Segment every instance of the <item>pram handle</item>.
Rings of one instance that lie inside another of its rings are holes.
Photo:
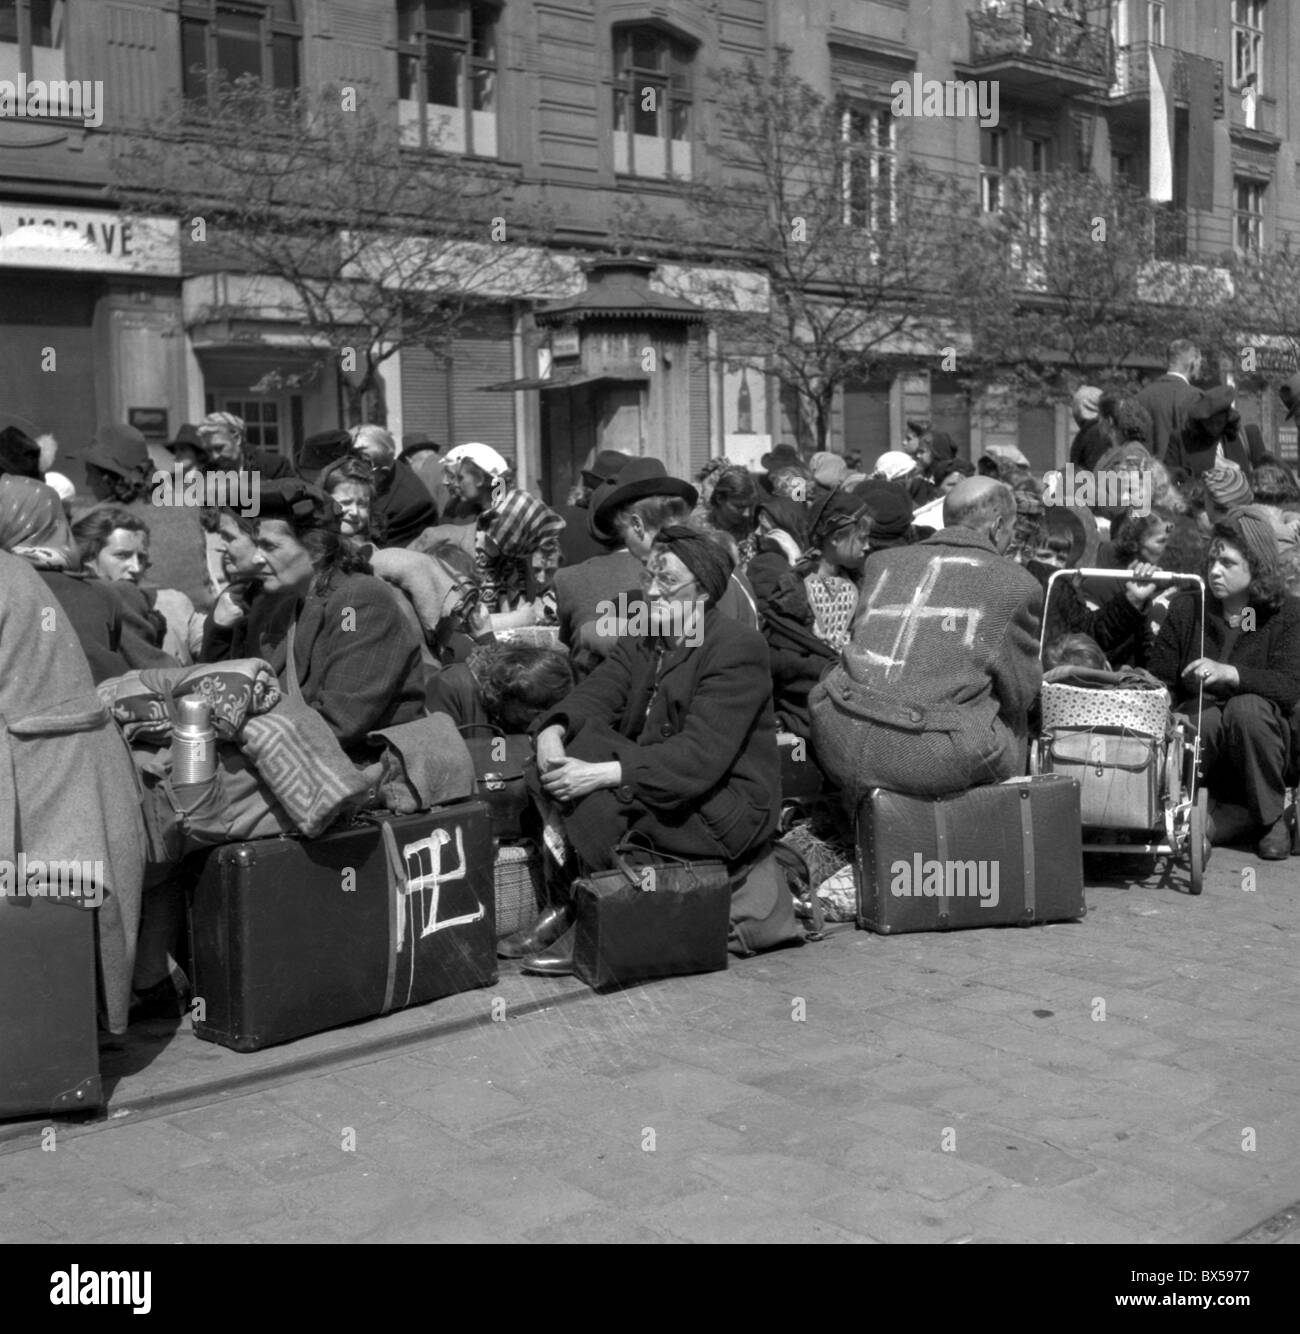
[[[1055,571],[1049,580],[1049,584],[1061,575],[1077,575],[1082,577],[1118,580],[1143,583],[1162,582],[1184,582],[1204,587],[1204,580],[1200,575],[1157,570],[1147,575],[1138,576],[1130,569],[1119,570],[1107,568],[1071,568]]]
[[[1200,575],[1158,570],[1148,575],[1138,576],[1130,569],[1117,570],[1106,568],[1062,568],[1054,571],[1049,577],[1045,591],[1040,634],[1039,655],[1041,659],[1044,650],[1048,623],[1048,611],[1053,585],[1060,577],[1079,577],[1123,582],[1154,583],[1183,583],[1199,588],[1201,597],[1201,656],[1204,656],[1204,629],[1205,585],[1204,579]]]

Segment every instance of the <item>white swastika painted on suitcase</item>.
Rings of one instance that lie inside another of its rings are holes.
[[[431,890],[427,916],[423,920],[420,934],[422,938],[440,930],[479,921],[486,915],[486,907],[476,900],[476,911],[438,920],[443,886],[466,880],[467,869],[462,828],[455,826],[455,842],[457,863],[453,868],[443,869],[441,850],[452,842],[452,835],[444,828],[435,828],[429,837],[403,846],[402,853],[408,872],[406,884],[398,888],[398,918],[397,949],[400,954],[405,946],[407,899],[417,895],[423,908],[425,890]]]

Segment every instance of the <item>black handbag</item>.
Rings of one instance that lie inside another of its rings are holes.
[[[522,837],[521,818],[529,802],[524,769],[532,757],[532,741],[525,735],[506,735],[489,723],[462,724],[459,730],[465,741],[475,772],[476,796],[489,805],[493,837],[499,840],[516,841]],[[485,729],[491,735],[469,735],[476,729]]]
[[[616,850],[616,869],[577,879],[573,888],[575,927],[574,968],[576,975],[598,992],[644,980],[726,969],[731,903],[731,878],[723,862],[715,860],[689,861],[657,853],[649,864],[634,865]]]

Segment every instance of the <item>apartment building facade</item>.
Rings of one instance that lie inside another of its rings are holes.
[[[411,347],[384,363],[389,425],[453,441],[484,439],[514,458],[523,480],[555,499],[592,448],[658,453],[676,469],[694,469],[720,451],[751,461],[801,429],[772,380],[709,329],[707,306],[720,274],[682,263],[604,265],[619,209],[636,202],[671,217],[682,180],[717,179],[716,70],[788,48],[800,76],[845,107],[844,134],[872,134],[883,172],[908,154],[962,177],[985,210],[996,210],[1005,181],[1075,164],[1146,188],[1166,209],[1161,256],[1179,263],[1267,245],[1300,226],[1300,126],[1293,125],[1287,72],[1297,40],[1283,0],[1112,0],[1108,3],[928,0],[346,0],[0,0],[0,412],[59,437],[69,473],[99,420],[133,420],[158,441],[214,407],[239,412],[261,446],[291,453],[304,436],[341,420],[341,372],[286,312],[290,305],[267,275],[210,268],[175,218],[127,216],[112,206],[114,137],[145,131],[182,98],[200,96],[204,71],[252,75],[279,89],[365,82],[391,98],[393,133],[416,155],[432,140],[509,176],[520,208],[543,199],[556,222],[546,241],[556,276],[549,292],[500,290],[443,360]],[[922,354],[840,394],[831,443],[869,458],[900,441],[907,419],[924,417],[968,447],[1014,439],[1043,467],[1060,458],[1070,431],[1065,411],[969,400],[957,376]],[[891,89],[911,78],[996,81],[1001,102],[995,127],[968,117],[892,117]],[[1257,377],[1239,381],[1244,415],[1292,450],[1272,388],[1290,367],[1263,350]],[[4,102],[5,83],[81,80],[95,107]],[[740,272],[720,275],[743,299],[762,305],[762,286]]]

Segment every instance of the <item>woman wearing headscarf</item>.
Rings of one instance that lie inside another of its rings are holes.
[[[645,592],[652,610],[649,634],[621,637],[610,654],[567,698],[535,723],[538,771],[543,792],[564,810],[564,829],[581,872],[612,868],[615,848],[630,834],[659,852],[690,859],[720,859],[734,868],[760,852],[774,833],[779,813],[779,765],[766,647],[761,635],[726,618],[715,609],[731,575],[726,552],[697,530],[680,524],[661,529],[646,563]],[[560,974],[571,969],[572,941],[567,905],[547,910],[534,930],[502,943],[503,953],[522,955],[551,946],[549,954],[526,961],[529,971]]]
[[[399,607],[396,593],[370,572],[370,567],[342,533],[340,508],[317,488],[294,478],[263,485],[257,535],[261,591],[249,607],[225,593],[214,608],[203,655],[205,661],[253,657],[269,662],[287,691],[295,677],[305,702],[322,715],[346,752],[361,763],[377,758],[368,741],[369,733],[422,716],[425,683],[418,634]]]
[[[448,458],[455,461],[456,490],[461,503],[478,515],[471,525],[445,525],[427,530],[414,545],[416,550],[427,550],[430,544],[449,538],[464,543],[474,556],[480,575],[480,604],[491,613],[529,610],[531,620],[547,614],[542,606],[525,606],[542,602],[558,562],[559,540],[565,520],[535,497],[513,487],[510,466],[505,458],[486,444],[473,442],[457,447]]]
[[[130,751],[96,693],[85,654],[80,649],[70,616],[50,616],[50,590],[26,559],[0,551],[0,792],[0,857],[13,866],[24,852],[27,865],[59,863],[94,868],[93,885],[82,885],[84,905],[102,891],[97,924],[101,1022],[112,1033],[126,1031],[146,853],[145,836]],[[42,905],[0,895],[0,935],[10,915],[38,910]],[[53,979],[66,964],[52,958],[47,963]],[[5,1011],[5,1024],[22,1023],[21,1012]],[[72,903],[52,911],[83,911]],[[23,1003],[42,1004],[41,996],[30,996]]]
[[[1279,571],[1279,552],[1268,514],[1259,507],[1247,506],[1232,511],[1216,524],[1206,567],[1208,594],[1201,654],[1200,593],[1187,590],[1174,599],[1148,656],[1148,669],[1168,686],[1179,708],[1194,717],[1198,695],[1203,691],[1204,703],[1200,718],[1205,770],[1211,801],[1211,841],[1228,842],[1254,825],[1260,857],[1279,860],[1289,856],[1290,838],[1284,817],[1287,772],[1297,740],[1294,734],[1295,711],[1300,699],[1300,601],[1288,594]]]
[[[5,475],[0,476],[0,548],[28,562],[37,572],[67,618],[88,661],[95,684],[135,668],[156,665],[152,654],[144,661],[131,661],[129,647],[124,647],[122,608],[105,584],[81,571],[79,553],[57,494],[51,488],[25,477]]]

